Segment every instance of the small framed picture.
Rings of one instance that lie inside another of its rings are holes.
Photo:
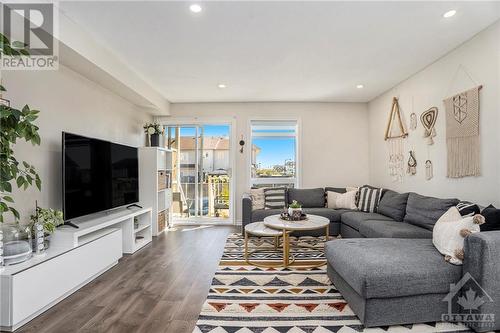
[[[0,98],[0,105],[4,105],[5,106],[10,107],[10,101],[6,99]]]

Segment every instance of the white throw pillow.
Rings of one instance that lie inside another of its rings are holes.
[[[471,233],[480,232],[480,224],[484,223],[484,218],[480,215],[462,217],[459,211],[456,207],[451,207],[447,212],[442,215],[436,223],[433,229],[433,243],[436,248],[441,254],[445,255],[445,259],[449,262],[456,265],[462,265],[464,242],[464,238]]]
[[[356,205],[356,195],[359,191],[351,191],[344,193],[340,193],[335,202],[335,208],[340,208],[357,210],[358,208]]]
[[[264,209],[265,207],[265,201],[264,188],[258,188],[256,189],[250,189],[250,196],[252,200],[252,210]]]
[[[336,204],[337,199],[341,196],[341,193],[331,191],[327,191],[327,208],[331,208],[334,209],[338,208]]]

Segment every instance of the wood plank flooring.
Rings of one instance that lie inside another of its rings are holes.
[[[115,332],[125,333],[130,332],[170,332],[174,333],[192,332],[206,296],[229,233],[237,231],[236,227],[216,226],[200,226],[198,227],[179,227],[154,239],[153,243],[131,256],[124,256],[116,266],[38,317],[16,331],[24,333]],[[43,280],[42,284],[51,283]]]

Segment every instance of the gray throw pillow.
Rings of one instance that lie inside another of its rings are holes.
[[[459,199],[442,199],[424,196],[414,193],[409,193],[404,221],[411,224],[422,227],[429,230],[433,230],[434,225],[437,221],[450,207],[455,206],[459,203]]]
[[[302,189],[290,188],[288,191],[288,204],[295,200],[302,205],[302,208],[314,208],[325,207],[325,192],[323,188],[306,189]]]
[[[403,193],[401,194],[391,190],[386,190],[381,199],[379,203],[378,209],[378,213],[382,214],[400,222],[404,219],[406,213],[406,209],[409,193]]]

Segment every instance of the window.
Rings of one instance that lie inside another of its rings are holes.
[[[297,121],[251,121],[251,159],[250,163],[251,177],[251,186],[287,186],[294,187],[298,186],[297,153],[298,142],[297,127]]]

